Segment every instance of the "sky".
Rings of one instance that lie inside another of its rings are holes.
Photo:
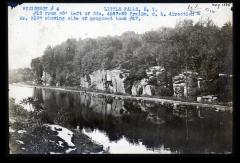
[[[221,26],[227,22],[232,22],[232,12],[231,10],[232,4],[229,6],[225,6],[221,3],[220,6],[215,6],[211,3],[202,3],[197,5],[195,4],[168,4],[164,3],[146,4],[137,3],[133,4],[113,4],[115,3],[107,4],[72,4],[70,3],[66,4],[36,3],[38,4],[30,3],[25,3],[14,8],[8,7],[8,44],[9,70],[19,68],[30,67],[31,59],[41,56],[48,45],[54,46],[63,42],[70,38],[82,39],[87,38],[95,38],[100,36],[115,35],[120,35],[124,32],[131,31],[141,34],[147,31],[155,30],[161,27],[174,27],[177,21],[188,19],[192,19],[195,23],[201,19],[210,18],[216,25]],[[55,8],[59,6],[60,11],[80,11],[83,13],[86,11],[98,11],[103,12],[105,7],[125,7],[137,7],[141,8],[147,7],[150,11],[153,7],[160,12],[167,13],[171,11],[178,12],[188,11],[189,5],[194,9],[201,12],[201,14],[197,16],[150,16],[142,18],[140,21],[118,21],[114,20],[110,21],[96,21],[92,22],[88,21],[51,21],[37,20],[33,21],[29,20],[20,20],[20,16],[31,16],[31,12],[23,10],[23,7],[36,6],[46,6],[50,8],[54,5]]]

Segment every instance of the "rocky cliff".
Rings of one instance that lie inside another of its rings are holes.
[[[101,90],[109,93],[113,93],[130,94],[136,96],[146,95],[151,96],[173,96],[184,99],[191,99],[199,101],[204,101],[209,95],[214,96],[215,100],[221,97],[223,100],[228,94],[226,96],[223,92],[230,92],[229,89],[230,89],[232,76],[227,76],[223,74],[219,74],[219,78],[214,81],[207,81],[201,77],[198,73],[190,71],[186,71],[179,74],[173,77],[169,76],[165,68],[161,66],[153,66],[145,70],[145,73],[142,78],[132,78],[128,70],[119,69],[105,70],[98,70],[84,76],[80,78],[80,86],[83,88],[91,88],[97,90]],[[42,80],[44,85],[50,85],[54,83],[54,79],[47,72],[43,72]],[[224,90],[222,90],[222,94],[215,93],[218,88],[213,85],[226,85]],[[59,83],[56,83],[56,86],[59,86]],[[209,90],[209,88],[215,88],[215,89]]]
[[[183,98],[190,97],[193,95],[195,90],[200,87],[201,78],[198,77],[198,73],[189,71],[187,71],[173,77],[173,84],[174,96],[177,97]]]
[[[164,67],[160,66],[154,66],[145,70],[146,74],[144,78],[132,82],[132,84],[127,84],[124,82],[129,76],[129,71],[121,69],[103,70],[98,70],[84,76],[80,78],[80,86],[83,88],[90,88],[98,90],[102,90],[111,93],[119,93],[126,94],[126,88],[131,88],[130,94],[137,96],[141,95],[158,96],[170,96],[174,95],[176,97],[183,98],[190,97],[190,98],[195,96],[196,89],[201,87],[202,80],[196,72],[189,71],[183,72],[180,74],[171,78],[167,75],[167,72]],[[47,72],[43,72],[42,80],[44,85],[50,85],[53,79]],[[172,80],[172,83],[168,82]],[[170,90],[172,86],[173,90]]]
[[[131,92],[132,90],[132,95],[165,95],[165,93],[161,90],[165,90],[170,92],[170,88],[169,90],[168,85],[167,80],[168,82],[166,71],[164,67],[158,66],[153,66],[146,70],[146,75],[147,77],[142,79],[139,81],[135,81],[132,87]]]
[[[126,89],[128,86],[124,83],[125,79],[129,76],[129,72],[126,70],[114,69],[112,70],[101,70],[95,71],[87,76],[87,75],[81,78],[80,83],[81,87],[86,88],[92,88],[100,90],[104,90],[111,93],[121,93],[125,94],[126,93]],[[166,95],[166,92],[170,92],[169,88],[168,87],[166,71],[164,67],[158,66],[154,66],[147,69],[146,70],[146,77],[136,81],[135,80],[131,86],[130,85],[132,95]]]
[[[51,83],[53,79],[50,74],[44,71],[43,70],[43,74],[41,79],[43,82],[43,84],[49,86]]]
[[[126,93],[124,85],[124,81],[129,74],[127,70],[124,70],[115,69],[111,70],[101,70],[95,71],[88,76],[86,75],[82,78],[80,80],[80,86],[86,88],[92,88],[100,90],[106,90],[107,92],[114,93],[121,93],[125,94]]]

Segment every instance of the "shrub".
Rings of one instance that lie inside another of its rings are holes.
[[[202,92],[202,89],[195,87],[196,88],[191,88],[191,89],[188,93],[189,96],[194,97],[200,96]]]
[[[171,96],[172,94],[171,90],[169,88],[163,87],[159,87],[155,89],[155,95],[160,96]]]
[[[46,111],[43,111],[38,114],[39,118],[40,119],[42,123],[48,123],[52,124],[53,122],[52,118],[51,117]]]
[[[26,117],[28,114],[27,110],[24,109],[24,107],[15,103],[15,99],[14,98],[10,98],[9,101],[9,112],[10,116],[19,117],[21,116]]]

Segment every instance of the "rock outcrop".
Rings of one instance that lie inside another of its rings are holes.
[[[88,75],[83,76],[85,77],[80,78],[80,86],[84,88],[89,88],[89,87],[91,83],[90,79]]]
[[[126,88],[130,86],[132,95],[150,95],[148,96],[157,95],[165,95],[167,91],[168,93],[169,91],[169,85],[167,81],[167,76],[165,68],[164,68],[160,66],[154,66],[149,68],[145,71],[146,73],[146,77],[141,79],[141,80],[134,81],[132,85],[126,86],[125,82],[124,84],[125,79],[129,76],[129,72],[126,70],[119,69],[107,70],[98,70],[88,75],[86,75],[80,79],[81,87],[86,88],[91,88],[99,90],[103,90],[112,93],[120,93],[125,94],[126,92]]]
[[[139,81],[135,81],[133,84],[131,91],[132,91],[132,95],[150,95],[148,96],[157,95],[164,95],[161,90],[162,89],[168,89],[167,76],[165,68],[160,66],[153,66],[146,70],[146,73],[147,77],[142,79]]]
[[[191,97],[193,93],[196,89],[200,87],[200,80],[198,80],[202,78],[198,78],[198,73],[189,71],[186,71],[174,77],[173,78],[173,84],[174,96],[182,98]]]
[[[43,82],[43,84],[47,86],[51,85],[51,83],[53,79],[49,73],[43,71],[43,74],[41,79]]]
[[[131,90],[132,91],[132,95],[151,95],[149,96],[153,95],[153,86],[151,85],[149,85],[149,80],[145,78],[144,78],[140,81],[138,81],[134,82],[134,83]]]
[[[160,96],[171,96],[174,94],[175,97],[184,98],[195,98],[197,97],[196,93],[198,88],[202,87],[202,78],[200,78],[196,72],[188,71],[182,73],[172,78],[167,75],[167,72],[164,67],[160,66],[154,66],[145,70],[146,76],[139,80],[131,82],[132,85],[126,85],[125,81],[129,75],[128,70],[117,69],[107,70],[99,70],[95,71],[90,74],[86,75],[80,79],[80,86],[83,88],[90,88],[98,90],[102,90],[111,93],[119,93],[126,94],[126,88],[131,88],[129,92],[133,95],[137,96],[142,95],[155,96],[153,95]],[[168,82],[172,81],[173,83]]]
[[[126,70],[114,69],[112,70],[98,70],[88,75],[86,75],[80,79],[81,87],[86,88],[91,88],[99,90],[103,90],[112,93],[119,93],[126,94],[126,89],[125,91],[126,86],[124,82],[127,77],[129,76],[129,72]],[[167,83],[167,78],[166,71],[163,67],[159,66],[153,66],[155,67],[151,67],[145,71],[146,73],[146,77],[141,79],[142,80],[134,81],[132,86],[131,87],[131,94],[134,95],[158,95],[159,89],[166,88],[166,90],[168,86]]]
[[[111,70],[101,70],[95,71],[88,76],[86,75],[82,78],[80,80],[80,86],[86,88],[91,88],[101,90],[106,90],[107,92],[114,93],[121,93],[125,94],[126,93],[124,85],[124,81],[129,74],[127,70],[124,70],[115,69]]]

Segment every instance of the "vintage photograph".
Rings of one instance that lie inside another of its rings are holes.
[[[108,154],[232,154],[233,150],[233,20],[233,3],[105,3],[24,3],[16,5],[8,3],[8,41],[9,121],[9,154]]]

